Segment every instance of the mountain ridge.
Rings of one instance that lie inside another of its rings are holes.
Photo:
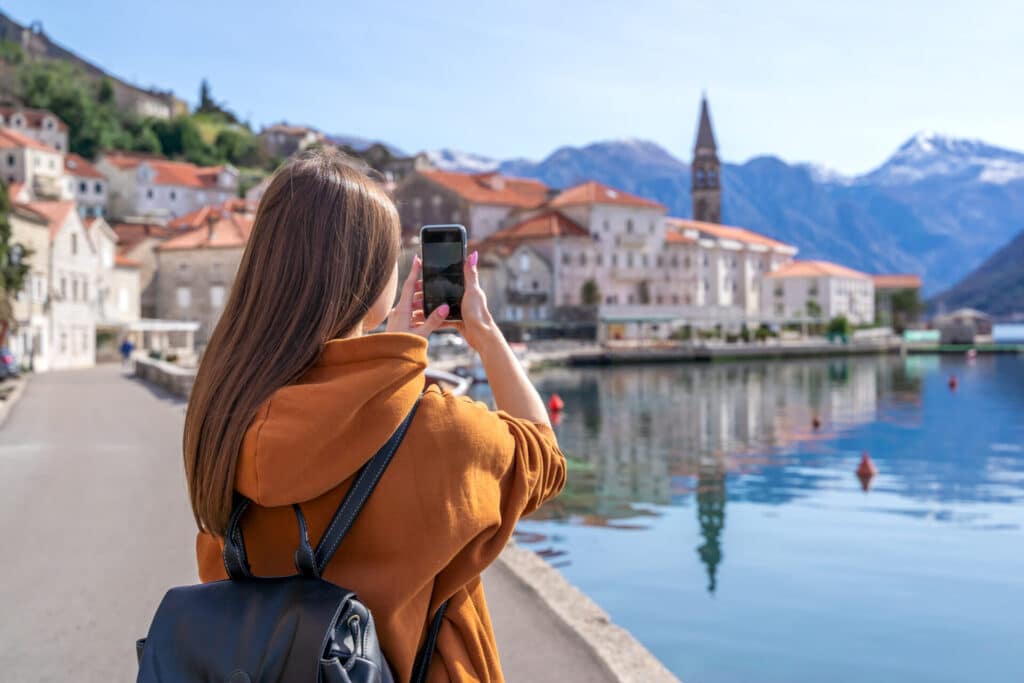
[[[830,259],[867,272],[913,272],[923,275],[926,292],[933,293],[949,288],[998,249],[1024,226],[1024,154],[979,141],[922,131],[909,138],[881,165],[861,175],[847,176],[819,164],[787,162],[774,155],[757,156],[742,163],[722,163],[723,221],[755,230],[798,246],[801,257]],[[472,154],[477,169],[498,170],[506,174],[535,178],[559,189],[590,178],[664,203],[672,216],[691,217],[689,166],[656,143],[634,138],[560,147],[540,161],[517,159],[501,161]],[[436,159],[457,159],[461,153],[450,150],[435,154]],[[459,171],[457,165],[441,165]]]

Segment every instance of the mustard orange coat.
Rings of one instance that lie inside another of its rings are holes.
[[[565,460],[549,427],[488,410],[484,404],[429,388],[403,442],[361,514],[325,572],[326,579],[356,591],[373,612],[383,649],[400,681],[408,680],[429,617],[443,600],[451,598],[428,677],[430,681],[503,681],[501,668],[479,573],[496,559],[512,535],[516,522],[562,490],[566,474]],[[377,451],[404,418],[423,388],[427,341],[412,334],[381,334],[328,342],[317,364],[298,383],[279,389],[259,411],[244,438],[236,479],[236,489],[255,502],[242,523],[252,569],[258,576],[294,574],[293,555],[299,539],[291,503],[301,503],[315,545],[359,468]],[[225,579],[220,540],[201,532],[197,539],[198,572],[203,582]]]

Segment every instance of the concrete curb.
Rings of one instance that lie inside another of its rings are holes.
[[[560,572],[534,553],[510,542],[499,557],[499,561],[513,574],[539,595],[550,608],[567,626],[578,634],[593,652],[621,683],[681,683],[671,672],[626,630],[612,623],[607,613],[567,580]]]
[[[23,373],[16,381],[15,386],[7,398],[0,405],[0,428],[5,423],[9,414],[22,395],[28,382],[27,378]]]

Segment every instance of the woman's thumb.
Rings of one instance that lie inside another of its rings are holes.
[[[474,251],[468,255],[465,264],[465,276],[467,285],[476,285],[478,281],[477,264],[479,255],[478,251]]]
[[[422,336],[426,337],[441,327],[446,319],[450,309],[448,304],[443,304],[436,308],[424,322],[418,331]]]

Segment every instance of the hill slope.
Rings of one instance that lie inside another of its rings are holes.
[[[949,310],[965,307],[976,308],[997,316],[1005,316],[1016,313],[1024,313],[1024,229],[1016,237],[955,286],[936,297],[932,303],[933,307]]]

